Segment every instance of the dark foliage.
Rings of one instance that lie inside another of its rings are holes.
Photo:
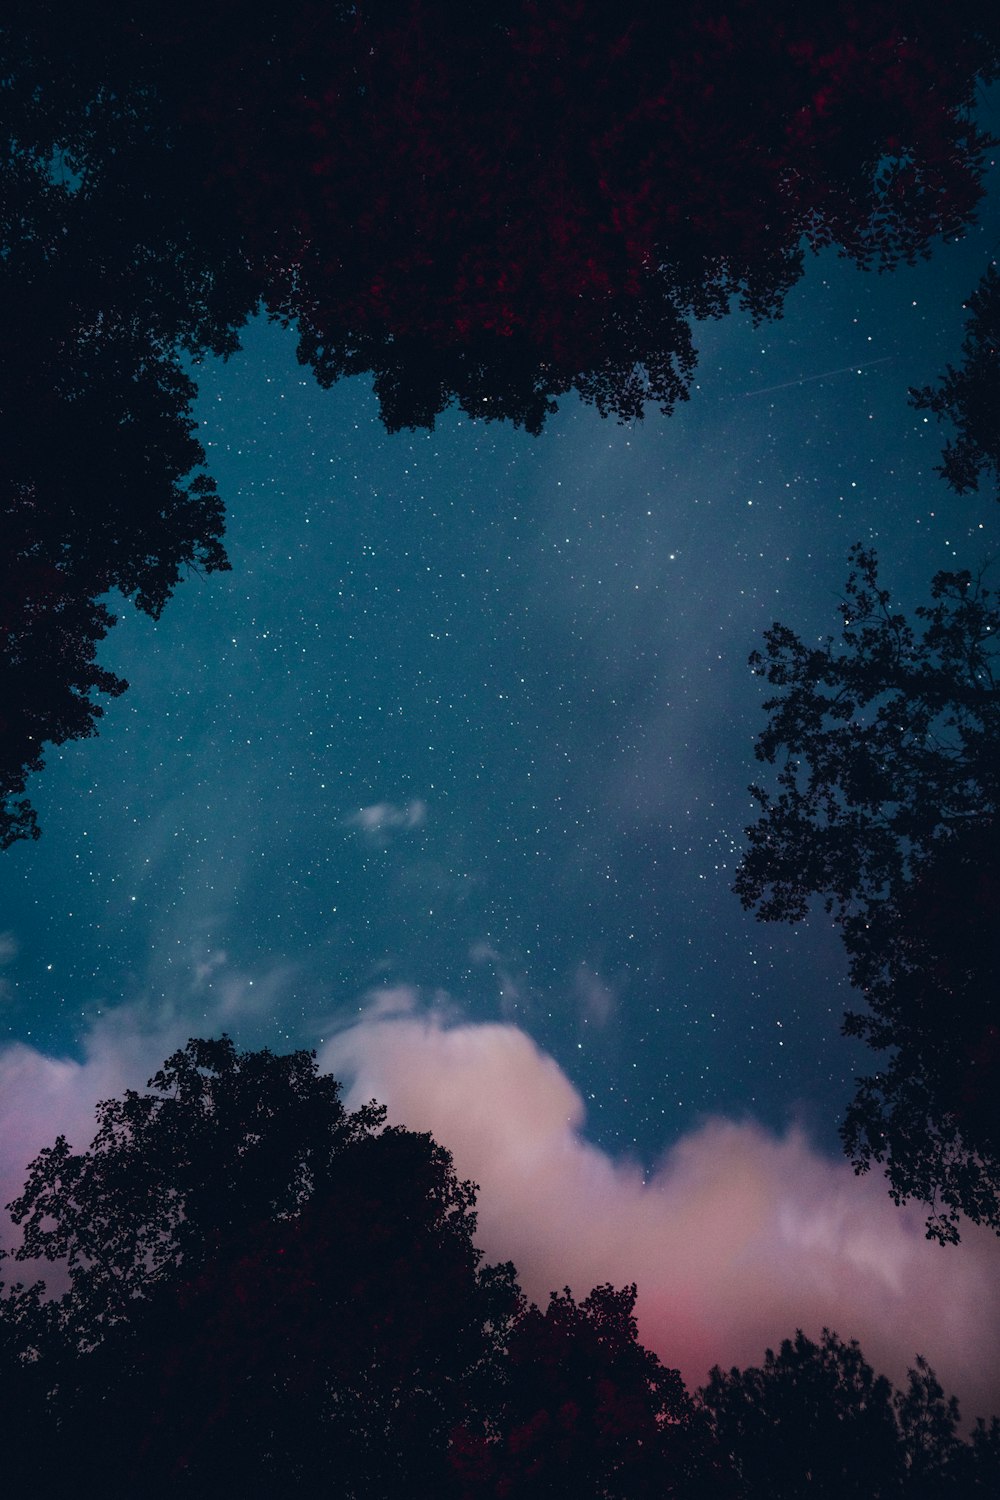
[[[0,1428],[10,1489],[56,1494],[69,1477],[84,1496],[293,1497],[315,1492],[346,1500],[497,1500],[501,1496],[583,1500],[672,1496],[689,1500],[749,1500],[764,1492],[794,1495],[937,1497],[992,1494],[1000,1468],[1000,1427],[979,1424],[969,1444],[956,1438],[958,1412],[919,1360],[906,1393],[896,1394],[866,1366],[856,1346],[796,1338],[758,1370],[715,1372],[706,1391],[692,1399],[678,1376],[638,1343],[634,1288],[598,1287],[579,1304],[568,1289],[542,1310],[525,1303],[510,1265],[484,1266],[473,1242],[475,1188],[456,1178],[448,1153],[428,1136],[386,1126],[376,1105],[347,1114],[334,1081],[319,1074],[312,1054],[240,1053],[225,1039],[188,1042],[140,1092],[98,1106],[98,1133],[88,1151],[74,1154],[63,1138],[39,1156],[11,1213],[25,1235],[14,1261],[49,1264],[66,1290],[47,1298],[42,1283],[0,1287]]]
[[[897,1494],[902,1465],[889,1382],[867,1366],[856,1343],[844,1344],[826,1330],[818,1346],[799,1333],[782,1344],[778,1356],[768,1349],[763,1366],[724,1373],[716,1367],[702,1396],[721,1447],[739,1478],[739,1496],[752,1500],[779,1495],[788,1500],[809,1496],[819,1500],[878,1500]]]
[[[427,425],[453,399],[473,416],[505,416],[537,430],[554,397],[573,388],[602,409],[633,418],[649,400],[668,409],[684,394],[692,366],[691,319],[721,314],[735,295],[758,316],[773,315],[802,267],[802,245],[835,244],[859,263],[883,267],[924,253],[933,235],[960,233],[975,208],[984,138],[969,121],[976,76],[994,76],[1000,32],[979,6],[898,5],[840,0],[818,12],[792,4],[635,3],[623,9],[575,0],[542,6],[516,0],[485,10],[451,4],[287,5],[181,4],[138,22],[129,6],[107,4],[95,24],[61,2],[10,6],[8,99],[37,151],[62,150],[85,195],[122,231],[123,243],[151,248],[157,296],[169,307],[198,307],[185,326],[193,342],[217,346],[221,330],[262,296],[273,313],[299,324],[302,355],[324,380],[371,370],[388,426]]]
[[[323,1189],[342,1154],[370,1137],[382,1124],[385,1112],[373,1105],[348,1115],[334,1080],[318,1073],[312,1054],[238,1053],[228,1037],[217,1041],[194,1040],[166,1061],[143,1094],[133,1090],[97,1105],[98,1130],[88,1151],[76,1154],[62,1135],[33,1162],[24,1191],[10,1208],[24,1238],[16,1258],[64,1262],[72,1285],[64,1304],[72,1339],[83,1348],[98,1344],[107,1331],[154,1295],[159,1285],[173,1285],[180,1274],[186,1281],[262,1222],[288,1219]]]
[[[865,996],[867,1011],[848,1016],[845,1029],[891,1057],[879,1072],[861,1080],[844,1127],[844,1140],[858,1170],[883,1162],[896,1201],[913,1196],[933,1206],[929,1232],[944,1240],[957,1238],[958,1213],[1000,1229],[1000,1038],[996,1005],[1000,972],[1000,687],[995,676],[1000,610],[996,593],[966,572],[937,574],[930,603],[916,610],[919,629],[891,610],[889,593],[879,587],[875,555],[858,546],[853,550],[841,636],[811,648],[783,624],[767,632],[765,654],[753,653],[752,665],[779,693],[764,704],[771,720],[756,744],[758,758],[778,767],[778,796],[754,786],[761,817],[751,828],[734,889],[762,920],[799,921],[817,895],[841,929],[853,982]]]
[[[919,410],[928,410],[952,425],[957,435],[947,441],[939,471],[958,494],[976,491],[984,479],[995,485],[1000,500],[1000,275],[991,263],[966,305],[970,314],[962,347],[963,363],[957,369],[949,365],[936,385],[910,390],[911,404]]]
[[[120,695],[126,683],[95,664],[96,648],[115,619],[101,600],[111,589],[134,597],[138,607],[156,618],[186,569],[210,571],[228,566],[221,543],[223,510],[213,482],[200,468],[204,458],[190,411],[196,389],[172,351],[170,338],[155,331],[148,315],[100,252],[116,242],[95,232],[82,197],[53,182],[21,152],[0,169],[3,254],[0,258],[0,498],[0,848],[38,832],[34,811],[23,797],[27,775],[41,767],[44,746],[91,735],[103,711],[96,694]]]
[[[665,1367],[638,1343],[634,1316],[635,1286],[618,1291],[603,1285],[578,1305],[569,1289],[553,1295],[545,1312],[534,1306],[524,1312],[510,1334],[505,1358],[507,1382],[486,1435],[478,1437],[466,1430],[457,1435],[452,1461],[466,1499],[515,1495],[527,1500],[558,1495],[599,1495],[610,1500],[690,1494],[710,1462],[707,1434],[699,1435],[693,1407],[678,1373]]]
[[[225,1040],[189,1043],[150,1081],[150,1090],[99,1105],[99,1130],[88,1152],[74,1154],[63,1137],[38,1157],[11,1214],[25,1236],[17,1260],[43,1259],[64,1265],[70,1289],[48,1305],[26,1291],[5,1303],[9,1341],[38,1351],[15,1388],[46,1436],[45,1451],[33,1459],[51,1479],[73,1471],[90,1493],[135,1494],[299,1494],[333,1474],[341,1496],[446,1494],[448,1434],[461,1421],[481,1421],[493,1394],[502,1339],[522,1300],[510,1267],[481,1268],[472,1240],[474,1191],[455,1177],[448,1154],[428,1137],[382,1127],[384,1112],[373,1106],[348,1115],[334,1080],[319,1074],[311,1054],[239,1053]]]
[[[904,1391],[896,1391],[866,1363],[856,1342],[845,1343],[825,1329],[818,1345],[798,1332],[793,1340],[784,1340],[777,1355],[768,1349],[763,1366],[725,1372],[716,1367],[701,1395],[721,1454],[728,1460],[741,1500],[891,1500],[953,1500],[993,1494],[1000,1475],[997,1459],[1000,1424],[977,1424],[971,1443],[959,1438],[959,1410],[954,1398],[948,1400],[925,1361],[918,1359]]]
[[[992,817],[947,839],[905,890],[875,913],[863,940],[855,939],[854,978],[864,991],[868,1010],[846,1016],[845,1031],[887,1055],[875,1074],[860,1078],[842,1130],[845,1146],[857,1166],[885,1160],[891,1189],[898,1201],[908,1194],[934,1206],[933,1231],[942,1240],[957,1238],[957,1211],[1000,1230],[1000,1013],[1000,842],[997,822]]]

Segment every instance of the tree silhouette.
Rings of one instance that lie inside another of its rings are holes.
[[[383,1127],[384,1112],[372,1105],[348,1115],[333,1079],[319,1074],[312,1054],[240,1053],[225,1039],[189,1042],[150,1082],[150,1093],[132,1091],[98,1106],[99,1129],[88,1152],[74,1154],[63,1137],[35,1159],[24,1192],[9,1208],[24,1237],[15,1258],[63,1264],[69,1289],[43,1309],[34,1291],[18,1293],[3,1305],[8,1342],[30,1354],[17,1389],[47,1441],[49,1473],[75,1472],[115,1494],[174,1493],[291,1494],[334,1475],[340,1495],[446,1494],[448,1437],[457,1423],[481,1421],[492,1400],[503,1337],[522,1300],[510,1267],[483,1268],[472,1241],[474,1189],[456,1178],[448,1153],[426,1136]]]
[[[994,1494],[1000,1470],[1000,1424],[978,1424],[968,1444],[957,1436],[958,1411],[921,1360],[902,1394],[868,1368],[857,1348],[826,1335],[818,1347],[799,1335],[761,1368],[714,1375],[698,1398],[637,1339],[634,1287],[599,1286],[579,1303],[567,1289],[542,1310],[525,1302],[510,1265],[485,1266],[473,1242],[475,1187],[456,1178],[449,1153],[428,1136],[385,1126],[383,1112],[373,1104],[351,1114],[309,1053],[238,1052],[226,1038],[190,1041],[139,1091],[100,1104],[95,1141],[78,1154],[61,1138],[34,1161],[23,1194],[9,1207],[24,1239],[7,1261],[48,1265],[64,1289],[50,1297],[41,1283],[0,1287],[0,1422],[9,1484],[54,1494],[69,1476],[84,1495],[290,1497],[315,1492],[347,1500],[497,1500],[501,1496],[749,1500],[761,1493],[925,1499]]]
[[[849,957],[851,980],[865,996],[867,1011],[848,1015],[844,1029],[892,1056],[883,1070],[860,1081],[842,1133],[858,1171],[883,1162],[896,1201],[913,1196],[933,1206],[928,1232],[945,1241],[958,1238],[958,1213],[1000,1229],[1000,1049],[993,1003],[1000,969],[1000,875],[996,836],[1000,779],[1000,688],[995,675],[1000,609],[997,594],[967,572],[939,573],[932,582],[932,603],[916,610],[920,631],[891,609],[889,592],[879,587],[876,555],[858,545],[853,549],[840,637],[809,647],[785,625],[772,626],[750,663],[779,693],[764,704],[771,720],[755,746],[758,759],[778,767],[778,796],[752,786],[761,816],[751,828],[733,889],[764,920],[800,921],[817,895],[838,925]]]
[[[36,818],[24,794],[27,775],[41,766],[44,746],[92,734],[102,711],[96,694],[120,695],[126,683],[95,664],[95,653],[114,618],[100,598],[113,589],[134,597],[138,607],[156,618],[186,569],[210,570],[228,567],[222,544],[222,506],[212,479],[200,469],[205,455],[194,435],[194,386],[172,349],[173,332],[157,331],[151,314],[94,251],[88,204],[48,176],[21,151],[0,170],[4,252],[0,259],[0,325],[6,349],[0,380],[0,846],[38,833]]]
[[[918,410],[927,410],[953,425],[957,435],[947,441],[939,471],[957,494],[977,491],[984,478],[993,481],[1000,499],[1000,277],[994,264],[990,264],[966,305],[970,314],[962,347],[963,360],[958,370],[950,365],[936,385],[910,389],[911,404]]]
[[[856,1343],[845,1344],[826,1329],[818,1346],[799,1331],[793,1340],[784,1340],[777,1355],[767,1349],[764,1365],[725,1373],[716,1366],[700,1398],[711,1415],[718,1442],[738,1475],[740,1496],[750,1500],[778,1495],[791,1500],[806,1496],[834,1500],[878,1500],[898,1493],[901,1459],[892,1403],[892,1386],[866,1364]]]
[[[777,1353],[767,1349],[763,1366],[725,1372],[716,1367],[699,1397],[711,1420],[715,1440],[732,1465],[741,1500],[770,1500],[775,1494],[790,1500],[944,1500],[993,1494],[1000,1475],[1000,1422],[977,1422],[970,1442],[959,1437],[959,1408],[954,1398],[947,1399],[926,1361],[918,1357],[904,1391],[894,1391],[886,1377],[876,1375],[855,1341],[845,1343],[827,1329],[817,1344],[798,1331]]]
[[[700,1441],[692,1404],[678,1373],[664,1367],[655,1355],[639,1345],[633,1311],[637,1288],[599,1287],[578,1304],[569,1289],[552,1295],[545,1312],[533,1306],[522,1313],[509,1336],[506,1353],[506,1383],[488,1434],[478,1437],[465,1430],[458,1436],[452,1459],[464,1497],[595,1495],[622,1498],[687,1494],[708,1464],[708,1444]]]
[[[324,381],[372,370],[387,426],[426,425],[453,399],[475,418],[504,416],[537,430],[556,396],[573,388],[601,409],[632,418],[650,401],[669,410],[684,395],[693,364],[690,321],[723,313],[736,296],[757,316],[773,315],[802,268],[802,247],[835,244],[860,264],[884,267],[925,252],[933,235],[960,233],[975,209],[984,138],[969,119],[976,77],[994,75],[1000,32],[978,6],[909,5],[904,23],[889,0],[839,0],[820,11],[743,0],[735,5],[635,3],[613,14],[589,0],[562,0],[543,8],[518,0],[481,12],[463,6],[404,3],[368,7],[259,4],[250,15],[223,0],[141,20],[114,4],[90,27],[65,3],[11,6],[7,100],[28,119],[20,135],[47,157],[57,149],[125,246],[150,248],[156,298],[172,309],[190,300],[195,337],[211,344],[262,297],[272,313],[299,326],[302,356]]]

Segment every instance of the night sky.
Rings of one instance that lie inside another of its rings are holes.
[[[310,1046],[358,1092],[380,1087],[398,1118],[436,1132],[480,1183],[484,1242],[491,1257],[512,1256],[534,1295],[566,1280],[639,1279],[660,1267],[640,1330],[697,1379],[714,1359],[754,1359],[803,1320],[828,1321],[890,1366],[920,1348],[983,1410],[995,1368],[997,1242],[972,1234],[957,1252],[924,1245],[920,1209],[907,1216],[838,1160],[837,1123],[868,1053],[838,1035],[850,994],[838,937],[821,914],[796,930],[758,925],[729,891],[751,802],[763,692],[746,659],[775,618],[812,637],[834,629],[851,543],[874,544],[895,600],[908,610],[927,596],[933,572],[1000,552],[993,496],[955,497],[933,471],[944,435],[906,403],[907,386],[933,380],[960,351],[964,300],[995,250],[1000,227],[989,213],[964,243],[939,248],[930,262],[879,278],[828,255],[812,261],[778,322],[755,329],[741,316],[699,327],[700,367],[689,404],[623,427],[568,399],[538,437],[448,413],[433,432],[386,436],[365,378],[322,392],[295,359],[293,334],[262,322],[247,329],[243,354],[200,370],[199,431],[227,504],[230,574],[186,580],[156,625],[126,604],[100,658],[132,686],[108,707],[99,738],[52,752],[30,789],[44,835],[2,856],[4,1076],[23,1123],[15,1145],[34,1151],[97,1096],[138,1082],[186,1035],[230,1031],[243,1045]],[[694,1264],[670,1280],[684,1253],[651,1210],[709,1159],[761,1187],[756,1209],[734,1190],[689,1194],[672,1217],[740,1250],[700,1294]],[[792,1287],[791,1240],[801,1263],[838,1255],[800,1303],[754,1282],[770,1257]],[[588,1177],[557,1224],[520,1185]],[[565,1172],[537,1165],[554,1116],[530,1126],[540,1099],[556,1102]],[[595,1204],[615,1202],[614,1226],[579,1260],[578,1231]],[[490,1125],[491,1102],[525,1128],[514,1139]],[[744,1273],[767,1321],[747,1322]],[[786,1194],[779,1227],[766,1194]]]

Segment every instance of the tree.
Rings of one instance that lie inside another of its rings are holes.
[[[711,1418],[716,1439],[735,1470],[742,1500],[768,1500],[777,1493],[785,1500],[853,1500],[881,1500],[897,1494],[902,1464],[893,1412],[891,1384],[866,1363],[856,1342],[844,1343],[826,1329],[818,1345],[798,1331],[794,1339],[782,1342],[778,1355],[767,1349],[763,1366],[725,1372],[716,1366],[699,1397]]]
[[[70,1408],[62,1423],[62,1439],[98,1473],[109,1446],[105,1413],[111,1399],[122,1430],[114,1439],[126,1495],[164,1481],[207,1496],[226,1490],[258,1497],[323,1490],[344,1496],[418,1496],[450,1492],[449,1439],[458,1422],[481,1420],[495,1398],[504,1336],[522,1301],[510,1267],[479,1268],[480,1253],[472,1246],[472,1186],[456,1182],[447,1153],[425,1136],[387,1129],[340,1156],[330,1183],[290,1219],[266,1221],[230,1239],[226,1248],[114,1332],[90,1360],[78,1361]]]
[[[544,6],[513,0],[489,11],[415,1],[366,7],[262,4],[236,17],[231,4],[181,5],[138,22],[127,7],[105,6],[97,26],[59,2],[13,5],[7,31],[8,99],[20,133],[45,160],[57,149],[128,246],[150,242],[159,295],[196,298],[207,327],[264,299],[273,314],[299,325],[302,356],[324,381],[371,370],[388,426],[427,425],[454,398],[473,417],[507,417],[539,429],[555,395],[571,390],[628,419],[652,402],[668,409],[684,396],[693,364],[690,320],[723,313],[736,296],[757,316],[774,314],[802,266],[801,246],[837,245],[859,263],[885,266],[924,253],[933,235],[961,233],[976,208],[985,137],[969,120],[976,76],[994,76],[1000,37],[980,6],[899,6],[842,0],[819,11],[747,0],[730,6],[634,4],[613,14],[588,0]]]
[[[879,587],[876,556],[859,545],[853,549],[840,636],[810,647],[785,625],[773,625],[750,663],[779,693],[763,705],[771,720],[755,746],[758,759],[778,767],[778,796],[752,786],[759,810],[733,889],[761,920],[799,921],[817,896],[837,924],[850,960],[850,980],[864,995],[868,1010],[847,1015],[844,1029],[890,1057],[884,1069],[860,1080],[842,1132],[857,1171],[883,1162],[896,1201],[913,1196],[931,1205],[928,1233],[944,1241],[957,1239],[959,1213],[1000,1230],[1000,1041],[993,1001],[1000,972],[1000,857],[996,835],[1000,805],[1000,688],[995,673],[1000,611],[997,594],[968,572],[940,572],[932,582],[932,603],[917,609],[920,631],[891,609],[889,592]]]
[[[957,494],[978,491],[981,480],[992,480],[1000,497],[1000,275],[991,263],[966,305],[970,314],[962,347],[963,360],[958,370],[949,364],[936,385],[910,389],[911,404],[917,409],[932,411],[939,420],[948,420],[958,435],[947,441],[939,471]]]
[[[478,1436],[466,1429],[459,1434],[452,1457],[463,1497],[546,1497],[550,1496],[659,1497],[691,1494],[707,1468],[707,1444],[702,1442],[689,1397],[678,1373],[663,1366],[657,1357],[639,1344],[633,1315],[636,1286],[616,1290],[605,1284],[578,1304],[569,1289],[553,1294],[545,1311],[532,1307],[523,1312],[509,1335],[505,1361],[506,1381],[488,1433]]]
[[[170,345],[178,330],[161,332],[95,248],[81,195],[53,182],[22,150],[0,167],[0,322],[6,347],[0,381],[0,848],[39,833],[35,814],[24,794],[27,776],[41,767],[44,746],[93,734],[103,710],[96,695],[118,696],[128,684],[95,664],[96,649],[115,619],[100,598],[117,589],[155,619],[186,570],[209,571],[229,567],[222,545],[222,506],[211,478],[200,469],[205,459],[190,412],[196,389]]]
[[[928,1363],[920,1357],[909,1372],[906,1390],[894,1390],[886,1377],[876,1375],[855,1341],[845,1343],[825,1328],[817,1344],[798,1331],[793,1340],[784,1340],[777,1355],[769,1348],[762,1366],[711,1372],[709,1384],[698,1393],[721,1451],[728,1456],[742,1500],[769,1500],[776,1494],[787,1500],[851,1500],[956,1500],[995,1493],[1000,1424],[977,1422],[969,1442],[959,1437],[959,1408],[954,1398],[946,1398]]]
[[[76,1155],[61,1137],[32,1164],[24,1191],[9,1208],[24,1241],[5,1261],[47,1263],[63,1289],[50,1297],[41,1282],[0,1286],[0,1425],[9,1482],[54,1494],[69,1474],[83,1494],[213,1497],[224,1491],[258,1500],[322,1492],[342,1500],[498,1500],[499,1496],[753,1500],[770,1476],[771,1493],[925,1499],[993,1493],[1000,1466],[1000,1424],[978,1424],[968,1445],[956,1438],[958,1411],[920,1360],[904,1396],[872,1373],[857,1348],[825,1334],[819,1347],[799,1335],[760,1369],[714,1376],[697,1401],[637,1336],[634,1287],[599,1286],[579,1303],[567,1288],[542,1310],[526,1302],[510,1265],[485,1266],[474,1244],[476,1187],[457,1178],[448,1152],[426,1135],[386,1126],[379,1106],[346,1112],[335,1080],[319,1074],[312,1053],[240,1052],[225,1038],[189,1041],[140,1091],[101,1104],[92,1146]],[[892,1491],[886,1476],[905,1477],[911,1487]]]
[[[460,1421],[480,1421],[491,1402],[506,1330],[523,1303],[510,1266],[485,1268],[474,1245],[474,1186],[456,1179],[448,1153],[426,1136],[383,1127],[384,1111],[372,1105],[348,1115],[333,1079],[319,1074],[312,1054],[240,1053],[226,1040],[190,1042],[153,1077],[148,1094],[132,1091],[98,1106],[99,1128],[89,1151],[75,1155],[62,1137],[35,1160],[24,1192],[9,1208],[24,1237],[15,1259],[62,1263],[70,1286],[49,1308],[40,1333],[37,1293],[8,1297],[0,1323],[21,1353],[21,1389],[34,1399],[33,1426],[46,1432],[50,1473],[73,1472],[113,1494],[218,1494],[220,1486],[247,1496],[301,1493],[319,1481],[340,1496],[447,1494],[449,1436]]]
[[[149,1092],[132,1091],[97,1105],[98,1130],[88,1151],[74,1154],[64,1135],[35,1158],[23,1192],[9,1207],[23,1235],[16,1259],[64,1262],[72,1289],[66,1304],[75,1341],[88,1348],[180,1273],[189,1280],[208,1259],[225,1253],[227,1244],[263,1222],[288,1219],[328,1183],[339,1156],[381,1128],[385,1112],[372,1104],[350,1115],[344,1110],[337,1081],[318,1073],[313,1054],[302,1051],[278,1057],[266,1049],[241,1055],[228,1037],[192,1041],[170,1057],[149,1082]]]

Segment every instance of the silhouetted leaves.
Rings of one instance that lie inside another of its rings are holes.
[[[954,427],[958,436],[948,439],[939,471],[951,487],[960,494],[978,490],[982,480],[993,480],[1000,499],[1000,275],[991,263],[966,305],[970,314],[962,347],[963,360],[959,369],[949,365],[936,385],[910,390],[911,404],[919,410],[930,410]]]
[[[817,1345],[799,1331],[793,1340],[784,1340],[777,1355],[768,1349],[762,1366],[727,1372],[715,1367],[701,1397],[711,1418],[715,1439],[732,1466],[741,1500],[896,1500],[945,1500],[990,1495],[1000,1473],[996,1460],[1000,1423],[977,1424],[971,1444],[960,1438],[958,1402],[946,1398],[927,1362],[918,1357],[905,1391],[894,1391],[888,1380],[875,1374],[855,1341],[845,1343],[826,1329]]]
[[[0,385],[0,847],[38,832],[34,814],[22,796],[27,775],[41,766],[44,746],[92,734],[103,711],[96,695],[122,693],[126,683],[94,663],[97,646],[115,620],[101,598],[116,589],[156,618],[187,568],[208,571],[228,567],[222,544],[222,506],[211,477],[199,470],[204,458],[190,410],[196,390],[166,338],[157,335],[146,312],[96,252],[96,232],[82,195],[49,181],[37,166],[17,155],[2,168],[3,254],[0,258],[0,334],[5,346]]]
[[[511,1265],[484,1266],[473,1242],[475,1187],[456,1178],[448,1152],[428,1136],[385,1126],[378,1106],[346,1113],[335,1081],[319,1073],[311,1053],[239,1052],[226,1039],[188,1042],[140,1092],[98,1106],[98,1132],[89,1150],[75,1154],[63,1138],[38,1156],[12,1213],[25,1235],[14,1261],[46,1261],[64,1291],[48,1299],[41,1284],[0,1287],[0,1422],[10,1483],[50,1494],[71,1475],[79,1492],[111,1497],[240,1494],[250,1500],[320,1493],[347,1500],[497,1500],[501,1497],[747,1499],[764,1494],[925,1500],[993,1493],[1000,1456],[1000,1427],[978,1425],[969,1444],[958,1438],[958,1413],[922,1360],[900,1394],[866,1365],[858,1348],[826,1335],[819,1346],[799,1334],[759,1369],[714,1373],[706,1390],[690,1398],[678,1374],[640,1345],[634,1314],[636,1288],[597,1287],[580,1303],[567,1288],[542,1310],[526,1303]]]
[[[598,1287],[578,1305],[569,1289],[553,1295],[545,1312],[533,1306],[521,1315],[508,1338],[506,1354],[507,1381],[487,1435],[480,1438],[465,1430],[457,1436],[452,1459],[465,1497],[596,1495],[626,1499],[684,1493],[703,1462],[708,1443],[697,1444],[692,1403],[677,1372],[664,1367],[656,1356],[639,1344],[633,1316],[636,1286],[617,1291],[609,1285]]]
[[[1000,967],[1000,870],[996,833],[1000,798],[1000,688],[996,676],[1000,605],[996,593],[966,572],[937,574],[931,604],[916,609],[920,630],[890,608],[889,592],[879,587],[875,555],[855,547],[840,636],[810,647],[785,625],[767,631],[765,654],[753,653],[752,665],[779,693],[764,704],[771,720],[757,742],[757,758],[778,767],[778,795],[752,787],[762,814],[752,827],[733,889],[764,920],[799,921],[817,895],[838,924],[851,962],[851,980],[864,994],[868,1011],[847,1016],[846,1030],[891,1056],[880,1072],[861,1080],[843,1131],[857,1169],[884,1162],[896,1201],[912,1195],[934,1206],[928,1231],[943,1239],[956,1238],[958,1212],[1000,1229],[1000,1061],[995,1004]]]
[[[20,1343],[42,1424],[52,1430],[49,1462],[95,1478],[108,1462],[108,1412],[116,1413],[112,1493],[231,1490],[249,1496],[299,1492],[334,1472],[342,1495],[443,1494],[449,1433],[460,1421],[481,1420],[492,1402],[503,1338],[522,1301],[510,1267],[483,1268],[472,1241],[474,1190],[456,1178],[447,1152],[425,1136],[383,1127],[384,1111],[372,1105],[349,1115],[333,1079],[318,1073],[312,1054],[240,1053],[225,1039],[193,1042],[170,1058],[145,1093],[131,1091],[98,1107],[99,1129],[88,1152],[74,1153],[62,1136],[38,1156],[11,1214],[24,1233],[17,1260],[45,1259],[64,1267],[69,1289],[51,1305],[34,1361],[27,1346],[39,1314],[25,1294],[4,1304],[8,1342]]]
[[[897,1494],[902,1466],[889,1382],[867,1366],[856,1343],[845,1344],[826,1330],[819,1346],[799,1332],[794,1339],[784,1341],[777,1355],[768,1349],[763,1366],[725,1372],[716,1367],[702,1395],[722,1451],[728,1456],[739,1479],[738,1494],[746,1500],[807,1497],[825,1500],[878,1500]]]

